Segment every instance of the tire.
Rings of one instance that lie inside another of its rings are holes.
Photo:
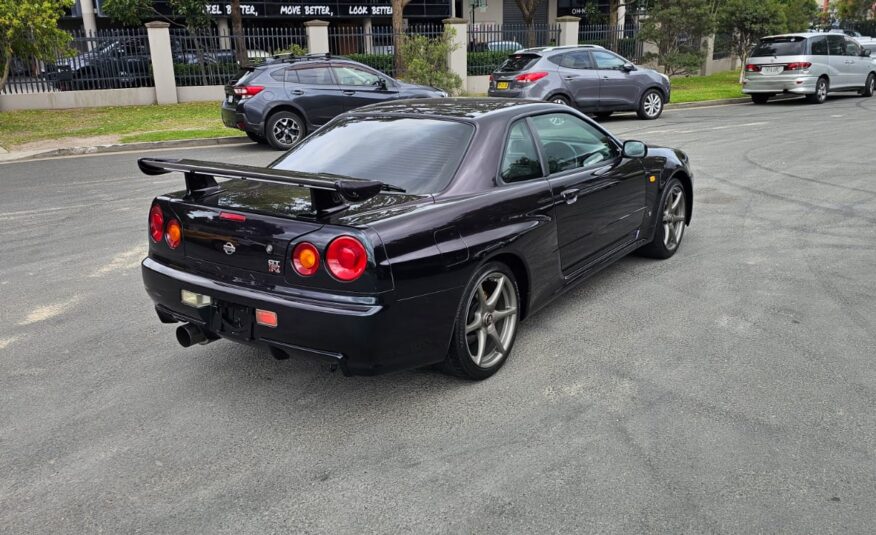
[[[247,131],[246,130],[246,135],[250,140],[260,144],[268,144],[267,140],[263,137],[251,132]]]
[[[477,270],[467,285],[457,312],[449,351],[444,364],[444,370],[454,375],[475,380],[485,379],[496,373],[507,360],[513,346],[519,321],[520,297],[516,279],[508,267],[500,262],[489,262]],[[493,317],[500,313],[505,313],[501,318]],[[501,342],[501,349],[496,343]]]
[[[867,97],[871,97],[876,91],[876,74],[871,72],[868,76],[866,82],[865,87],[862,92],[862,96]]]
[[[643,120],[654,120],[660,117],[662,113],[664,105],[664,98],[661,92],[655,89],[648,89],[642,96],[637,111],[638,117]]]
[[[280,111],[271,115],[268,119],[265,130],[267,143],[276,150],[287,150],[291,148],[303,139],[306,134],[306,127],[304,121],[298,114],[288,111]]]
[[[604,112],[598,112],[593,115],[597,118],[597,119],[602,120],[609,118],[614,113],[610,111],[606,111]]]
[[[767,103],[769,99],[772,95],[766,94],[751,94],[751,98],[753,103],[758,105]]]
[[[815,93],[806,95],[806,101],[812,104],[822,104],[826,100],[829,89],[829,83],[827,79],[822,77],[817,80]]]
[[[549,102],[566,106],[570,106],[570,102],[568,98],[562,95],[555,95],[546,100]]]
[[[673,178],[666,184],[658,206],[658,219],[655,224],[654,236],[651,242],[642,247],[639,251],[642,255],[654,258],[663,259],[671,258],[677,251],[684,235],[686,206],[688,200],[684,188],[680,180]]]

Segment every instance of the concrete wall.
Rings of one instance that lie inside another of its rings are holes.
[[[489,87],[489,78],[488,74],[483,76],[468,76],[466,82],[466,90],[469,95],[486,95]]]
[[[191,102],[214,101],[218,103],[225,98],[225,89],[223,85],[214,85],[210,86],[177,87],[178,102]]]
[[[22,94],[0,95],[0,111],[6,111],[36,109],[61,109],[136,105],[150,105],[156,103],[155,90],[151,88],[116,89]]]

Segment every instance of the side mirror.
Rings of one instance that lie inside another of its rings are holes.
[[[628,72],[635,71],[636,69],[635,65],[630,62],[626,62],[621,68],[623,71]]]
[[[647,145],[640,141],[629,140],[624,142],[623,147],[623,156],[627,158],[643,158],[648,155]]]
[[[380,90],[386,90],[387,88],[387,81],[386,79],[381,77],[382,78],[378,78],[377,85]]]
[[[864,48],[861,52],[861,57],[870,57],[872,52],[870,49]]]

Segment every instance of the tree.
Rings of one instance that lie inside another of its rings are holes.
[[[726,0],[718,13],[717,27],[718,31],[729,35],[731,49],[735,55],[745,62],[751,50],[762,36],[785,32],[786,28],[785,8],[778,0]]]
[[[527,27],[528,41],[527,46],[532,47],[536,45],[535,38],[535,33],[532,28],[533,22],[537,9],[544,0],[515,0]]]
[[[68,50],[70,35],[58,28],[58,21],[66,9],[72,6],[74,0],[0,0],[0,70],[0,92],[5,87],[9,77],[13,56],[49,61],[55,60],[58,50]]]
[[[654,0],[649,6],[648,17],[643,21],[640,32],[643,41],[655,44],[659,52],[645,54],[645,61],[654,61],[663,68],[666,74],[670,76],[688,74],[697,71],[705,58],[704,38],[714,31],[716,14],[719,4],[717,0]]]
[[[402,52],[401,52],[404,42],[403,12],[404,8],[411,0],[392,0],[392,20],[393,42],[393,58],[395,73],[397,77],[402,75],[405,69]]]
[[[443,90],[450,94],[454,94],[461,89],[462,81],[458,75],[450,71],[447,64],[447,57],[456,47],[453,42],[454,30],[449,28],[439,37],[431,38],[421,35],[406,36],[401,51],[405,65],[405,80],[412,83],[435,87]]]
[[[786,20],[786,31],[791,32],[802,32],[807,30],[814,25],[818,25],[820,10],[816,0],[779,0],[783,7]]]
[[[235,53],[238,64],[243,65],[248,62],[248,58],[244,35],[242,25],[242,19],[240,7],[240,0],[231,0],[231,11],[232,29],[235,45]]]
[[[837,15],[841,21],[860,21],[867,20],[870,15],[876,14],[876,9],[874,9],[874,4],[872,0],[836,0],[835,4]]]

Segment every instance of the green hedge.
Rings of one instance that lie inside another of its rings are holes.
[[[614,52],[632,61],[642,61],[639,56],[640,48],[640,41],[636,38],[623,38],[616,40],[616,43],[614,47],[609,39],[587,40],[581,40],[578,44],[588,44],[601,46]]]
[[[206,75],[207,85],[224,85],[232,79],[239,69],[236,63],[223,63],[207,65],[174,63],[174,70],[177,86],[196,86],[203,85],[204,75]]]
[[[358,53],[354,54],[349,54],[345,55],[352,60],[367,65],[388,75],[392,76],[394,71],[393,60],[393,56],[390,54],[371,54]]]
[[[467,75],[488,75],[495,71],[498,66],[511,54],[507,51],[487,51],[483,52],[467,52]]]

